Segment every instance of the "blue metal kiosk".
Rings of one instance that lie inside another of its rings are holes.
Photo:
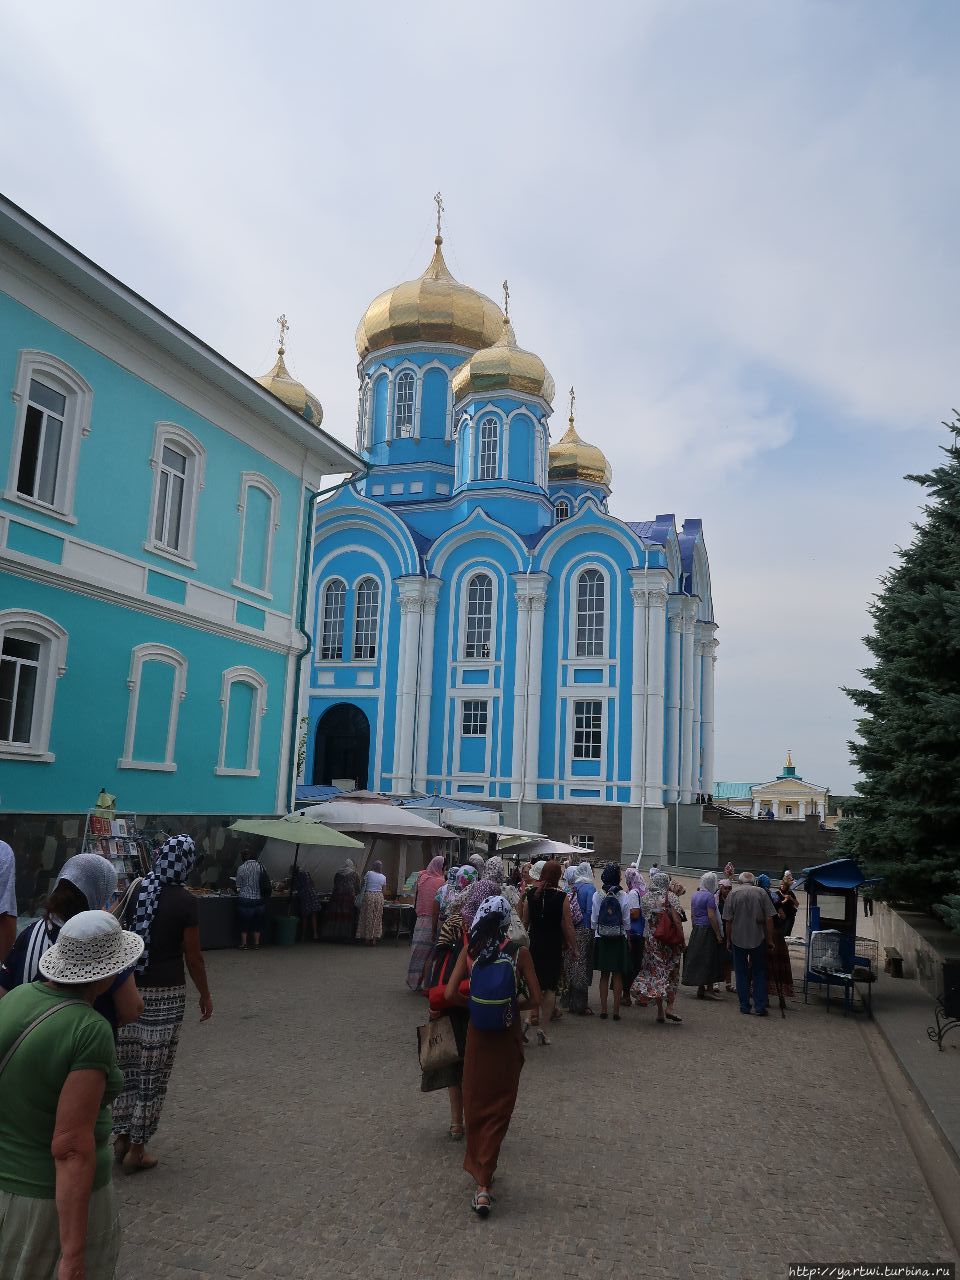
[[[854,988],[858,982],[866,987],[864,1002],[868,1015],[872,1017],[872,983],[876,980],[878,968],[878,946],[874,940],[857,937],[858,890],[863,886],[878,883],[876,879],[867,879],[854,859],[840,859],[803,869],[801,884],[808,896],[804,983],[804,1000],[806,1004],[811,983],[826,988],[827,1006],[829,1010],[831,987],[839,987],[843,994],[844,1015],[852,1009]]]

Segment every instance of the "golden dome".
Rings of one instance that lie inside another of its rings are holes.
[[[356,331],[356,347],[361,360],[374,351],[393,345],[420,341],[450,343],[476,350],[494,344],[502,332],[503,316],[500,309],[490,298],[459,282],[450,274],[442,254],[442,237],[438,234],[435,239],[435,252],[425,272],[417,279],[399,284],[379,295],[368,307]]]
[[[555,392],[554,381],[539,356],[518,347],[511,322],[505,317],[502,323],[502,333],[497,343],[476,352],[455,374],[452,381],[454,403],[472,393],[484,393],[509,390],[540,397],[551,403]]]
[[[575,429],[573,414],[571,410],[568,428],[562,438],[550,448],[548,477],[551,483],[570,481],[598,484],[609,489],[612,481],[612,470],[608,460],[599,448],[583,441]]]
[[[266,374],[255,379],[261,385],[314,426],[318,426],[322,423],[323,411],[320,402],[306,387],[291,376],[284,363],[284,345],[279,346],[276,363]]]

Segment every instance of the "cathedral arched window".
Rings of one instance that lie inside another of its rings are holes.
[[[492,627],[493,601],[493,584],[490,575],[485,573],[477,573],[470,579],[467,589],[467,601],[464,637],[464,659],[489,659],[491,654],[490,644]]]
[[[409,369],[400,373],[395,383],[394,420],[394,434],[398,437],[412,436],[414,432],[415,387],[416,383],[415,374]]]
[[[499,464],[499,425],[497,419],[488,416],[481,421],[479,431],[477,465],[477,480],[492,480],[498,478]]]
[[[576,657],[599,657],[604,655],[605,629],[605,579],[598,569],[590,568],[583,571],[577,579]]]
[[[356,608],[354,628],[353,656],[355,660],[364,660],[375,659],[377,654],[377,638],[379,615],[380,588],[377,580],[371,577],[365,577],[357,584]]]
[[[321,644],[320,658],[324,661],[339,660],[343,658],[343,642],[346,596],[346,584],[340,579],[336,578],[327,583],[323,594]]]
[[[554,505],[554,512],[555,524],[558,524],[570,518],[570,507],[569,502],[565,499],[560,499]]]

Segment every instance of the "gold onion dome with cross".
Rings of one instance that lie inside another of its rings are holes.
[[[518,347],[506,305],[500,337],[493,345],[477,351],[455,374],[452,381],[453,398],[455,402],[467,395],[509,390],[539,397],[551,403],[555,394],[555,383],[540,357]],[[509,291],[504,281],[505,300],[508,305]]]
[[[612,479],[612,469],[608,460],[599,448],[582,440],[575,428],[574,415],[575,394],[571,387],[571,400],[568,427],[562,438],[549,449],[549,480],[554,483],[566,481],[573,481],[597,484],[610,488]]]
[[[285,316],[283,315],[277,319],[280,327],[280,338],[276,362],[268,372],[255,380],[313,426],[320,426],[323,416],[322,404],[304,385],[292,377],[284,363],[285,345],[285,335],[289,328]]]

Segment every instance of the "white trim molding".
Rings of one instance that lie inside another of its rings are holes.
[[[274,537],[280,523],[281,495],[276,486],[266,477],[260,473],[252,471],[243,471],[241,477],[237,510],[240,515],[240,524],[236,573],[232,585],[271,601],[272,597],[270,589]],[[246,582],[243,577],[244,540],[246,529],[247,496],[250,488],[259,489],[268,498],[270,505],[267,528],[265,533],[264,570],[263,582],[257,585]]]
[[[178,651],[163,644],[145,643],[132,649],[130,670],[127,682],[130,693],[123,755],[117,762],[117,768],[170,772],[175,772],[177,768],[174,757],[180,704],[186,695],[187,659]],[[157,662],[171,666],[174,672],[168,719],[164,758],[163,762],[137,761],[133,756],[139,707],[139,700],[143,667],[150,662]]]
[[[66,653],[68,633],[58,624],[44,615],[27,610],[11,609],[0,611],[0,649],[5,636],[26,640],[40,645],[39,669],[32,713],[30,739],[25,743],[8,741],[0,742],[0,759],[51,763],[56,757],[48,750],[52,723],[56,682],[66,671]]]
[[[199,503],[199,495],[204,486],[205,450],[198,440],[184,428],[173,422],[161,421],[156,423],[153,448],[149,461],[154,478],[147,535],[144,545],[145,550],[173,561],[183,567],[195,569],[194,552],[197,510]],[[155,539],[155,529],[160,487],[162,453],[166,444],[179,449],[188,458],[184,484],[179,545],[175,549]]]
[[[83,377],[58,357],[39,350],[25,349],[19,351],[15,382],[10,395],[17,407],[16,420],[5,499],[70,523],[75,523],[74,502],[81,441],[89,435],[92,409],[93,390]],[[66,398],[52,503],[18,492],[19,472],[29,399],[30,384],[34,377]]]
[[[220,702],[221,706],[221,731],[217,766],[213,772],[218,776],[258,777],[260,773],[259,755],[262,718],[267,710],[266,699],[267,683],[263,676],[252,668],[244,666],[235,666],[224,671],[222,677]],[[248,727],[246,763],[244,768],[229,767],[225,763],[229,726],[230,696],[234,684],[245,684],[253,689],[253,699]]]

